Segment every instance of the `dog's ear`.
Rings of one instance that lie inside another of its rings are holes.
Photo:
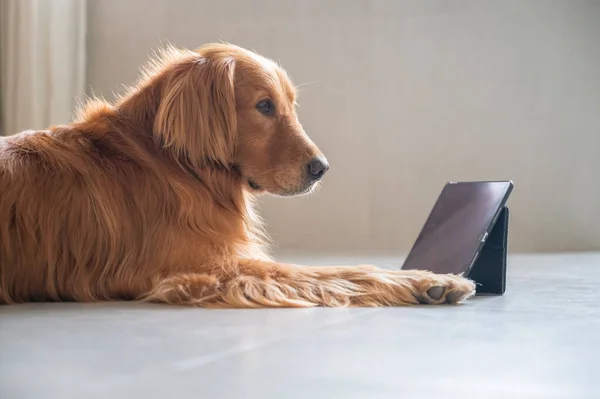
[[[161,146],[192,167],[199,168],[209,163],[228,166],[235,151],[235,138],[237,127],[234,82],[235,60],[231,57],[215,57],[207,58],[199,56],[175,67],[166,79],[160,104],[154,124],[154,136]]]

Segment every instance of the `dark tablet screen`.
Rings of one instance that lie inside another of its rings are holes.
[[[468,271],[475,259],[481,246],[512,189],[513,185],[509,180],[505,182],[467,182],[449,183],[445,185],[406,260],[402,269],[416,269],[427,270],[437,273],[452,273],[459,274]]]

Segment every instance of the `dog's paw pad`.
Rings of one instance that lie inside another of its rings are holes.
[[[428,304],[459,303],[471,296],[475,293],[475,284],[468,279],[456,275],[448,274],[443,275],[426,272],[419,272],[415,274],[414,285],[415,290],[414,294],[421,304]]]
[[[438,286],[434,286],[427,291],[427,295],[434,300],[439,300],[442,296],[444,292],[444,287]]]
[[[462,300],[462,298],[468,295],[469,294],[464,292],[458,291],[453,291],[448,294],[446,298],[446,302],[451,303],[456,303]]]

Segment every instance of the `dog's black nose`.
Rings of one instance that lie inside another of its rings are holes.
[[[329,169],[329,165],[324,158],[315,158],[309,162],[307,167],[309,176],[310,179],[315,181],[320,180],[323,176]]]

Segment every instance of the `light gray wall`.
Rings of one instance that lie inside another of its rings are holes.
[[[194,47],[210,41],[224,40],[248,47],[281,61],[297,84],[312,82],[301,90],[299,116],[307,131],[327,155],[332,167],[319,194],[308,198],[288,199],[266,198],[260,208],[279,247],[317,251],[405,251],[410,247],[445,180],[512,179],[517,185],[510,203],[512,214],[509,245],[516,251],[600,250],[600,1],[565,0],[561,1],[524,0],[502,1],[304,0],[222,1],[166,0],[89,0],[89,84],[96,93],[110,98],[121,83],[131,83],[151,50],[168,40],[178,45]]]

